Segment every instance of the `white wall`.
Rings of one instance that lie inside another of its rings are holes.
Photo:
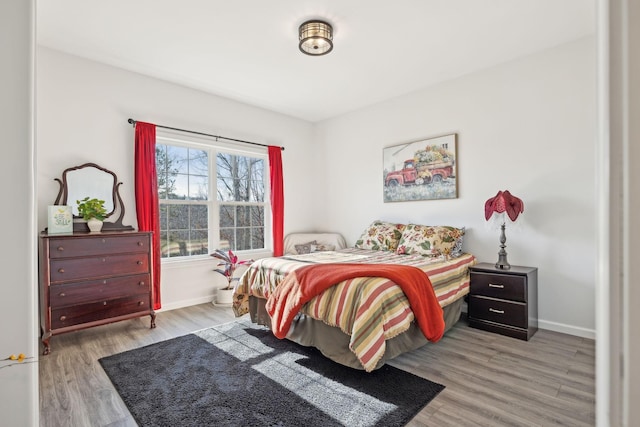
[[[594,174],[596,121],[596,60],[595,37],[581,40],[432,87],[318,124],[318,143],[323,146],[326,162],[324,215],[317,228],[333,228],[343,233],[351,245],[373,219],[432,224],[467,226],[465,249],[477,256],[480,261],[496,262],[499,231],[486,229],[483,214],[484,201],[506,188],[525,202],[524,220],[518,230],[507,229],[507,248],[509,263],[539,267],[539,313],[541,327],[594,337],[595,247],[595,195]],[[458,134],[458,177],[459,195],[457,199],[383,204],[382,187],[382,147],[454,132]]]
[[[37,361],[38,355],[37,339],[36,260],[35,243],[36,238],[34,207],[33,114],[33,81],[34,35],[33,1],[9,0],[0,2],[0,56],[2,63],[0,74],[0,124],[3,134],[2,151],[4,160],[0,173],[0,179],[3,184],[3,207],[0,211],[0,221],[3,225],[3,243],[0,247],[0,258],[4,278],[0,283],[0,359],[5,359],[11,354],[23,353]],[[0,369],[0,424],[8,426],[34,426],[38,424],[38,406],[37,363],[25,363]],[[0,360],[0,367],[5,366],[10,362]]]
[[[38,61],[37,84],[38,143],[37,170],[39,183],[38,206],[38,229],[46,228],[46,206],[54,202],[59,187],[53,178],[60,178],[63,169],[88,162],[94,162],[115,172],[122,183],[121,192],[126,210],[124,224],[136,226],[134,195],[134,131],[126,119],[131,118],[163,125],[257,142],[285,146],[283,156],[285,187],[285,231],[306,229],[314,221],[317,187],[322,185],[308,174],[308,170],[319,169],[313,136],[314,128],[307,122],[169,83],[40,47],[37,52]],[[163,264],[161,279],[163,308],[172,308],[211,300],[215,288],[214,281],[221,283],[222,277],[210,271],[214,268],[213,258],[202,261]]]

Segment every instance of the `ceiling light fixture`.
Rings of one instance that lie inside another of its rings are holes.
[[[300,25],[299,30],[299,47],[300,51],[308,55],[315,56],[319,56],[324,55],[332,51],[333,47],[333,30],[331,25],[323,21],[315,20],[309,20]]]

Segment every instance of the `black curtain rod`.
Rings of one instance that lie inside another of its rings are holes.
[[[237,142],[260,146],[264,147],[268,147],[269,145],[248,141],[231,138],[194,131],[187,130],[171,127],[156,124],[155,126],[161,128],[183,132],[205,136]],[[130,117],[127,122],[134,126],[138,122]],[[280,147],[281,150],[284,150],[284,147]]]

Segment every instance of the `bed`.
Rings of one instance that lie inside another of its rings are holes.
[[[444,229],[412,224],[405,225],[374,221],[365,231],[353,247],[346,247],[343,237],[336,233],[296,233],[285,238],[285,256],[260,259],[253,263],[240,279],[235,289],[233,307],[236,317],[249,314],[253,322],[270,327],[276,334],[302,345],[316,347],[327,357],[341,364],[370,372],[402,353],[421,347],[431,340],[436,341],[459,320],[464,297],[469,291],[469,267],[476,263],[475,257],[462,251],[463,229],[448,227]],[[277,315],[274,300],[281,297],[293,277],[304,271],[341,271],[349,268],[369,270],[381,268],[382,274],[388,270],[403,269],[401,276],[417,271],[428,280],[417,288],[428,290],[432,297],[431,306],[415,311],[415,291],[408,291],[399,279],[359,274],[337,283],[308,298],[304,304],[293,305],[290,301],[280,302],[281,306],[296,309],[295,316],[283,325]],[[425,332],[426,323],[436,324],[442,322],[440,334]]]

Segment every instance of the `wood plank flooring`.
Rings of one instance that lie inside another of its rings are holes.
[[[430,344],[397,358],[389,364],[445,385],[445,389],[410,422],[407,426],[595,426],[595,342],[591,340],[543,330],[539,331],[527,342],[471,328],[462,319],[438,344]],[[136,426],[134,421],[98,362],[99,358],[189,333],[197,330],[233,320],[232,310],[206,304],[158,313],[156,329],[149,329],[149,317],[140,318],[56,336],[51,339],[51,354],[40,358],[40,424],[47,427],[70,426]]]

